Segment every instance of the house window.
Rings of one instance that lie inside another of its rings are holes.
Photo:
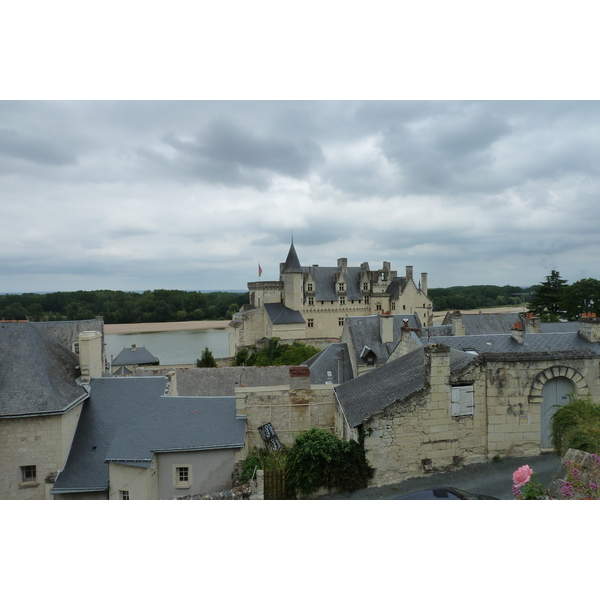
[[[340,327],[343,327],[344,323],[344,319],[343,317],[338,319],[338,323]]]
[[[346,302],[346,298],[344,297],[340,297],[340,305],[345,305]]]
[[[474,389],[472,385],[465,386],[452,386],[452,417],[467,415],[474,415]]]
[[[308,292],[312,292],[313,290],[313,285],[312,283],[308,283],[307,286],[307,290]]]
[[[191,487],[191,465],[174,465],[174,484],[176,488],[187,488]]]
[[[307,327],[309,328],[313,328],[314,326],[314,319],[310,318],[307,321]]]
[[[309,306],[313,306],[314,304],[314,297],[310,296],[308,299],[308,304]]]
[[[73,353],[78,354],[79,354],[79,342],[73,342],[72,347],[72,349]]]
[[[120,493],[120,499],[123,500],[130,500],[130,498],[129,491],[123,490],[121,490]]]
[[[36,473],[36,465],[29,465],[20,467],[21,471],[21,480],[24,482],[35,482],[37,474]]]

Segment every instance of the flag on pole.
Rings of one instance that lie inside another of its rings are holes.
[[[259,262],[258,265],[258,276],[261,277],[263,272],[262,268],[261,267]]]

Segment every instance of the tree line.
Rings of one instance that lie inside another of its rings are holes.
[[[141,293],[105,290],[93,291],[59,292],[44,294],[29,293],[0,295],[0,319],[11,320],[50,321],[91,319],[102,315],[106,324],[155,322],[168,322],[198,320],[227,320],[245,304],[249,302],[248,293],[222,292],[203,292],[158,289]]]
[[[471,286],[455,286],[447,288],[430,288],[427,294],[432,302],[434,311],[458,310],[468,310],[492,307],[523,304],[531,299],[531,288],[524,288],[516,286],[473,285]]]
[[[533,292],[531,301],[528,308],[545,322],[570,321],[576,320],[583,314],[595,313],[600,316],[600,281],[592,278],[584,278],[569,285],[567,281],[561,277],[558,271],[552,270],[550,275],[546,276],[545,281],[539,285],[532,288]]]

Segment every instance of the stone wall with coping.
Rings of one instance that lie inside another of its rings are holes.
[[[282,444],[291,448],[297,435],[314,427],[334,431],[334,407],[335,401],[333,387],[329,385],[310,385],[309,380],[306,376],[300,384],[292,382],[287,386],[243,388],[236,388],[236,414],[247,416],[246,441],[244,451],[244,456],[255,447],[262,448],[264,443],[258,430],[260,426],[270,422]]]

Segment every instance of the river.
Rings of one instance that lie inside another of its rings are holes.
[[[111,355],[115,358],[126,347],[130,347],[135,343],[138,347],[145,346],[148,351],[159,359],[161,365],[194,364],[200,357],[205,347],[209,348],[215,358],[224,358],[229,356],[228,339],[228,332],[224,330],[209,330],[202,330],[119,334],[105,334],[106,352],[107,361],[111,362]]]

